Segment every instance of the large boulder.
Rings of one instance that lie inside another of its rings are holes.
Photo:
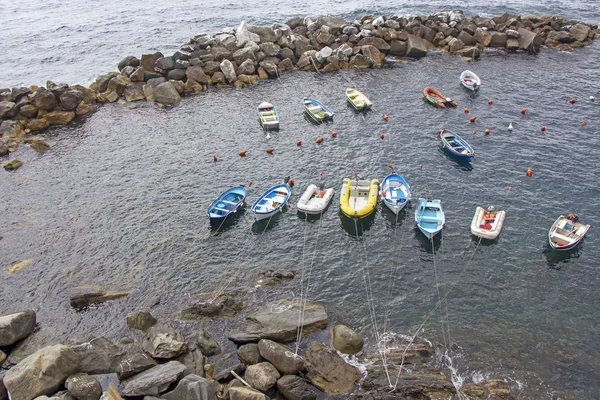
[[[186,71],[187,81],[192,80],[199,83],[204,84],[205,84],[209,83],[210,79],[209,77],[204,70],[200,65],[195,65],[197,66],[192,66],[186,69]]]
[[[562,43],[570,43],[576,40],[576,39],[573,34],[567,31],[550,31],[547,36],[547,39],[556,41]]]
[[[140,82],[133,82],[129,84],[125,87],[124,95],[125,99],[129,102],[144,100],[146,99],[143,90],[144,83]]]
[[[91,374],[97,374],[112,373],[116,371],[121,359],[125,353],[118,347],[109,340],[103,337],[99,337],[83,343],[71,346],[71,349],[78,355],[80,362],[79,372],[83,372]]]
[[[576,40],[582,42],[586,40],[587,40],[591,30],[590,27],[582,23],[577,23],[571,27],[570,32]]]
[[[0,318],[0,347],[9,346],[30,335],[34,330],[36,323],[36,313],[32,310],[28,310],[26,311],[20,312],[2,316]]]
[[[476,41],[482,45],[487,47],[490,43],[492,38],[491,32],[487,30],[485,30],[481,28],[477,28],[473,36],[476,40]]]
[[[54,94],[49,90],[43,87],[39,87],[33,94],[31,99],[33,104],[40,110],[44,110],[48,111],[54,109],[58,102]]]
[[[154,67],[157,68],[162,71],[167,71],[175,68],[175,60],[171,57],[161,57],[156,60]]]
[[[228,59],[224,59],[220,64],[220,68],[225,77],[229,83],[233,83],[237,79],[235,69],[232,63]]]
[[[238,358],[243,362],[248,365],[257,364],[265,360],[260,355],[259,349],[257,344],[253,343],[251,343],[240,346],[237,351]]]
[[[477,44],[477,40],[470,34],[465,31],[460,31],[457,37],[457,39],[461,40],[466,46],[474,46]]]
[[[75,112],[71,111],[52,111],[44,115],[44,117],[50,125],[66,125],[72,121],[75,117]]]
[[[412,35],[408,35],[408,38],[406,42],[407,47],[405,56],[416,58],[420,58],[426,56],[428,51],[425,42],[420,38],[416,36]]]
[[[195,375],[189,375],[181,379],[174,390],[163,395],[162,398],[168,400],[215,400],[216,396],[214,388],[208,380],[203,377]]]
[[[285,374],[296,374],[301,370],[304,365],[304,360],[300,356],[296,354],[289,348],[283,345],[267,339],[261,339],[258,344],[259,351],[261,356],[275,366],[280,373]]]
[[[231,387],[228,392],[230,400],[269,400],[270,398],[266,395],[258,391],[251,388],[245,387]]]
[[[171,327],[154,327],[149,330],[147,335],[144,339],[142,345],[142,349],[155,358],[167,359],[174,358],[187,351],[187,344],[183,335],[179,330]]]
[[[527,29],[522,28],[518,28],[518,30],[520,37],[518,38],[520,47],[522,49],[529,51],[537,52],[543,43],[543,38],[537,34]]]
[[[237,65],[241,65],[244,62],[249,59],[253,62],[256,61],[256,57],[254,52],[252,48],[246,47],[247,48],[242,48],[234,52],[232,56]]]
[[[119,362],[116,369],[116,373],[119,380],[123,380],[144,371],[157,365],[156,361],[153,359],[146,353],[140,350],[132,351],[122,357]]]
[[[173,83],[169,81],[160,84],[153,88],[153,92],[154,100],[159,103],[164,104],[178,104],[181,100],[179,93]]]
[[[217,355],[221,353],[221,348],[219,344],[214,340],[206,329],[202,328],[197,331],[195,337],[197,345],[202,352],[205,356],[209,357]]]
[[[311,301],[301,302],[298,300],[280,300],[268,303],[247,317],[243,332],[236,332],[229,335],[229,338],[236,343],[243,343],[257,342],[261,339],[269,339],[280,342],[288,342],[296,340],[298,329],[303,326],[302,331],[305,335],[315,331],[326,327],[328,322],[328,317],[324,307],[320,304]],[[302,321],[299,321],[298,316],[302,308],[304,312]]]
[[[118,67],[119,71],[122,71],[125,67],[129,66],[133,67],[137,67],[140,65],[140,61],[137,57],[133,56],[127,56],[119,62]]]
[[[18,109],[16,103],[8,101],[0,101],[0,118],[3,119],[8,119],[13,117],[16,116],[19,110]]]
[[[389,51],[391,47],[390,46],[384,39],[376,37],[366,37],[362,39],[357,43],[357,46],[364,46],[369,45],[373,46],[379,50],[385,52]]]
[[[60,102],[63,108],[68,111],[72,111],[76,109],[79,104],[83,101],[83,95],[80,91],[74,90],[68,90],[60,96]]]
[[[251,365],[246,369],[244,378],[252,387],[262,391],[266,391],[273,387],[281,376],[277,369],[269,362],[262,362],[262,363]]]
[[[98,400],[102,395],[102,388],[98,380],[85,373],[77,373],[79,374],[72,375],[66,380],[65,385],[70,395],[74,397],[78,400]]]
[[[100,287],[92,285],[86,285],[72,288],[69,300],[70,300],[70,305],[75,308],[84,308],[91,305],[128,296],[130,292],[122,292],[108,291]]]
[[[465,47],[455,52],[455,54],[460,56],[469,58],[476,59],[480,57],[481,52],[478,47],[473,46],[471,47]]]
[[[259,47],[260,51],[264,53],[266,57],[277,57],[281,49],[281,47],[277,44],[270,42],[263,42],[265,43],[261,43]]]
[[[157,323],[157,321],[149,312],[143,311],[137,311],[139,312],[134,312],[127,315],[126,320],[127,327],[130,329],[136,329],[145,332]]]
[[[188,344],[190,350],[186,353],[179,356],[176,360],[180,362],[186,366],[186,370],[183,372],[182,376],[192,375],[191,374],[200,376],[205,377],[205,357],[203,353],[192,343]]]
[[[489,45],[491,47],[505,47],[506,45],[507,39],[507,35],[504,33],[493,31],[491,33],[491,39]]]
[[[249,75],[253,74],[257,71],[256,70],[254,62],[250,59],[246,59],[245,61],[238,65],[238,73],[241,75]]]
[[[357,368],[346,363],[344,360],[336,351],[327,349],[322,343],[313,342],[306,351],[304,355],[305,360],[308,364],[306,366],[308,371],[307,376],[311,383],[326,393],[332,395],[346,393],[350,391],[361,374]]]
[[[248,31],[246,22],[242,21],[236,30],[236,45],[239,49],[245,46],[250,42],[257,43],[260,41],[260,37],[256,34]]]
[[[78,370],[79,366],[79,359],[76,353],[68,347],[64,345],[56,345],[45,347],[24,359],[6,373],[4,377],[3,381],[11,400],[30,400],[42,395],[50,395],[56,392],[68,377]]]
[[[379,64],[383,61],[385,57],[384,53],[379,51],[375,46],[369,45],[365,45],[360,48],[363,55],[364,55],[370,59],[373,60],[374,63]]]
[[[260,38],[260,43],[269,42],[277,42],[277,36],[273,28],[269,27],[257,26],[248,26],[247,28],[249,32],[254,33]]]
[[[390,48],[389,53],[394,56],[404,56],[406,53],[407,45],[405,41],[396,40],[392,40],[390,43]]]
[[[455,38],[452,38],[448,43],[448,50],[452,53],[454,53],[460,50],[465,46],[463,42],[459,39]]]
[[[374,60],[362,54],[356,54],[349,60],[350,64],[358,68],[370,68],[374,65]]]
[[[344,354],[349,354],[353,355],[361,351],[364,345],[364,341],[362,337],[359,333],[344,325],[335,325],[332,330],[332,344],[335,349],[340,352]]]
[[[304,381],[301,377],[294,375],[284,375],[277,382],[277,388],[287,400],[316,400],[317,396],[311,385]]]
[[[166,391],[170,385],[178,379],[178,378],[186,369],[184,365],[177,361],[170,361],[166,363],[158,365],[122,381],[120,387],[122,396],[156,396]]]

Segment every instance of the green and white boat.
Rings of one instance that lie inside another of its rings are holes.
[[[363,110],[368,109],[372,107],[372,102],[361,92],[356,89],[352,88],[347,88],[346,93],[347,99],[354,109],[359,110]]]
[[[334,113],[327,107],[323,104],[317,100],[310,98],[305,97],[303,100],[304,105],[306,114],[310,117],[310,119],[317,123],[320,123],[327,120],[332,120]]]

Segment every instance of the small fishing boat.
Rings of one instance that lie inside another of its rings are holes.
[[[485,239],[493,240],[497,238],[503,226],[506,212],[504,211],[496,211],[494,207],[490,206],[487,210],[479,206],[476,209],[470,228],[472,234],[478,237]]]
[[[466,70],[461,73],[460,77],[460,81],[463,86],[467,89],[473,91],[477,90],[480,86],[481,85],[481,81],[479,77],[473,72],[469,70]]]
[[[426,87],[423,92],[424,97],[426,101],[435,106],[439,108],[445,108],[446,106],[450,106],[454,107],[458,104],[450,98],[443,95],[437,90],[430,87]]]
[[[351,218],[363,218],[368,216],[375,210],[378,198],[379,188],[379,182],[376,178],[370,181],[356,178],[344,178],[340,196],[340,208],[343,214]]]
[[[361,92],[356,89],[352,88],[346,89],[346,94],[348,101],[354,109],[361,111],[362,110],[368,109],[372,107],[372,102]]]
[[[449,130],[443,129],[440,135],[443,150],[452,156],[469,161],[473,158],[474,154],[474,150],[472,148],[463,138]]]
[[[258,221],[272,216],[281,211],[291,196],[291,187],[286,183],[276,185],[270,188],[258,197],[251,207],[252,212],[255,214],[255,219]]]
[[[426,237],[430,239],[442,230],[443,226],[445,223],[445,217],[440,200],[436,200],[428,201],[423,198],[419,198],[417,209],[415,213],[415,221],[419,229]]]
[[[548,237],[550,246],[555,250],[560,251],[570,250],[579,244],[587,233],[591,225],[585,225],[578,221],[579,217],[573,214],[570,214],[566,217],[561,215],[554,223],[550,229]]]
[[[411,197],[410,187],[404,178],[400,175],[396,173],[391,173],[384,178],[380,186],[380,194],[385,205],[397,215],[402,210],[409,201]]]
[[[303,100],[305,111],[310,118],[316,123],[320,123],[327,120],[332,120],[334,113],[327,107],[322,103],[317,100],[310,98],[305,97]]]
[[[259,120],[263,129],[267,130],[272,129],[279,129],[279,119],[277,111],[275,107],[271,104],[267,102],[262,102],[258,107],[258,112]]]
[[[314,184],[310,184],[300,198],[297,204],[298,211],[308,214],[321,214],[329,204],[332,199],[335,192],[333,188],[323,189]]]
[[[238,186],[240,187],[234,187],[229,189],[223,193],[215,200],[211,204],[208,208],[207,213],[211,223],[216,224],[223,222],[228,217],[236,213],[244,204],[246,196],[246,191],[244,187]]]

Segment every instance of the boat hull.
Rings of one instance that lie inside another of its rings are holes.
[[[284,207],[287,203],[291,195],[291,188],[286,184],[282,184],[271,187],[266,191],[252,204],[251,209],[254,214],[256,220],[258,221],[269,218],[282,211]]]
[[[437,90],[430,87],[426,87],[423,92],[424,99],[431,104],[439,108],[447,108],[445,106],[456,107],[456,102],[450,99],[450,100]]]
[[[579,222],[573,222],[567,218],[561,215],[553,224],[548,234],[548,240],[551,247],[557,251],[568,251],[578,246],[582,242],[590,227],[590,225],[586,225]]]
[[[442,148],[446,153],[455,158],[468,161],[471,161],[474,155],[474,150],[463,138],[458,135],[447,129],[443,129],[440,134],[440,138],[442,142]]]
[[[346,95],[348,103],[357,111],[363,111],[372,108],[372,102],[361,92],[355,89],[350,88],[346,90]]]
[[[379,192],[379,181],[376,179],[371,180],[370,182],[365,180],[353,180],[345,177],[340,195],[340,208],[343,214],[348,217],[358,219],[366,217],[375,211]],[[358,201],[360,198],[360,204]]]
[[[233,216],[243,207],[246,196],[246,191],[242,186],[231,188],[224,192],[215,200],[210,205],[207,210],[207,215],[212,225],[213,224],[218,224],[223,222],[224,220]]]
[[[317,215],[322,213],[327,208],[333,197],[335,192],[333,188],[329,188],[321,191],[316,185],[310,184],[302,195],[297,204],[298,211],[306,214]]]
[[[385,206],[397,215],[408,203],[411,197],[410,187],[403,177],[393,172],[384,178],[380,186],[380,195]]]
[[[493,222],[489,223],[489,219],[486,220],[486,210],[479,206],[476,209],[470,228],[472,234],[483,239],[491,240],[495,240],[499,235],[502,229],[505,216],[506,212],[502,211],[496,212]],[[490,224],[490,229],[487,229],[480,227],[487,222]]]
[[[415,221],[418,228],[428,239],[432,238],[440,232],[441,232],[445,223],[445,217],[440,200],[436,200],[428,201],[424,198],[420,198],[415,213]]]
[[[259,106],[257,110],[258,114],[258,119],[263,129],[268,130],[272,130],[279,129],[279,120],[278,113],[276,109],[272,104],[266,102],[262,102]]]
[[[304,98],[303,101],[305,109],[305,112],[312,121],[316,123],[321,123],[325,121],[332,120],[334,113],[327,107],[322,103],[317,100],[309,98]]]
[[[461,73],[460,77],[460,81],[462,85],[462,86],[471,91],[475,91],[478,90],[481,85],[481,81],[479,77],[473,72],[468,70],[466,70]]]

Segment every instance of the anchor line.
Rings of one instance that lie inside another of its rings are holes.
[[[300,306],[298,314],[298,323],[296,335],[296,350],[295,354],[297,355],[299,347],[300,332],[302,323],[302,315],[303,317],[302,307],[304,295],[304,276],[305,262],[306,244],[306,240],[307,222],[308,216],[305,212],[304,226],[303,239],[302,256],[301,267],[301,283],[300,302]]]
[[[430,239],[432,248],[433,263],[434,269],[435,283],[436,289],[438,296],[438,302],[442,302],[442,296],[440,293],[440,283],[438,279],[437,267],[436,262],[436,255],[433,235]],[[440,307],[440,316],[442,332],[442,335],[445,347],[447,348],[448,344],[447,345],[446,333],[444,327],[444,322],[443,307]]]

